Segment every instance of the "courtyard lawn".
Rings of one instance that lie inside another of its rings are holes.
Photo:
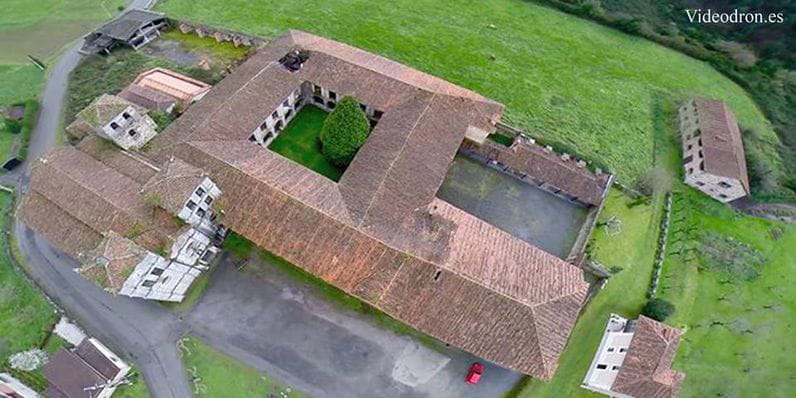
[[[616,313],[626,317],[636,318],[646,300],[646,295],[651,275],[658,230],[657,225],[662,212],[661,200],[648,204],[641,204],[629,207],[633,200],[613,189],[610,193],[600,219],[603,223],[613,216],[621,220],[621,232],[615,235],[609,235],[604,227],[596,228],[590,246],[595,259],[616,273],[588,305],[580,317],[570,337],[569,342],[560,360],[557,372],[551,381],[530,380],[515,396],[524,398],[595,397],[600,396],[580,388],[602,335],[603,329],[611,313]]]
[[[300,398],[308,396],[274,380],[269,376],[245,365],[207,345],[197,338],[188,337],[179,341],[183,360],[189,379],[193,384],[195,398],[208,397],[222,397],[237,398],[260,397]]]
[[[6,256],[5,246],[9,244],[4,233],[2,234],[0,248],[0,332],[0,364],[5,363],[9,356],[14,353],[42,346],[45,338],[57,319],[55,311],[46,300],[17,270],[12,267],[10,260]],[[13,198],[11,194],[4,192],[0,192],[0,206],[2,213],[0,220],[0,227],[7,228],[8,216],[12,210]]]
[[[293,120],[289,122],[286,128],[271,143],[268,148],[275,152],[304,166],[334,181],[338,181],[343,174],[344,170],[330,163],[322,154],[319,135],[327,114],[324,110],[308,104],[300,110]]]
[[[157,8],[173,17],[201,22],[267,37],[275,37],[289,28],[305,30],[366,49],[477,91],[506,105],[505,121],[539,136],[560,142],[587,156],[600,159],[616,172],[620,181],[631,184],[652,165],[655,100],[659,95],[680,100],[696,94],[728,101],[742,125],[755,128],[761,136],[773,162],[778,162],[777,139],[769,124],[750,98],[741,88],[704,63],[658,45],[554,10],[519,0],[498,0],[487,2],[464,2],[452,0],[408,0],[393,2],[363,2],[355,0],[284,2],[272,0],[233,0],[222,2],[207,0],[165,0],[157,3]]]

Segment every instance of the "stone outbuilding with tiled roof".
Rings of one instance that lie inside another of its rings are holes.
[[[642,315],[636,320],[628,320],[612,313],[597,351],[582,385],[584,388],[616,398],[676,398],[686,375],[671,368],[683,332],[679,329],[671,327]]]
[[[123,149],[139,149],[157,134],[155,122],[146,114],[147,110],[134,104],[123,98],[115,95],[103,94],[92,102],[75,116],[75,120],[66,127],[66,131],[73,140],[79,140],[91,134],[96,134],[113,142]]]
[[[685,170],[685,183],[722,202],[728,202],[749,195],[750,189],[742,138],[739,127],[734,115],[726,104],[719,101],[697,98],[681,106],[679,110],[679,119],[683,153],[683,166]]]

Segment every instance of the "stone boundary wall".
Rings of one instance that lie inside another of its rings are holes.
[[[667,239],[670,226],[670,222],[672,205],[672,195],[671,191],[666,193],[664,212],[660,225],[660,229],[655,259],[652,276],[648,293],[649,298],[654,298],[656,297],[662,266],[665,258],[665,254],[667,243]]]
[[[208,37],[214,38],[218,42],[230,42],[236,47],[244,46],[256,48],[266,43],[266,41],[258,37],[238,32],[217,28],[202,24],[188,21],[170,20],[171,24],[185,34],[194,34],[201,38]]]
[[[596,226],[598,218],[604,207],[608,193],[614,181],[614,175],[610,175],[609,179],[604,188],[599,205],[591,207],[588,212],[587,216],[582,227],[579,232],[574,244],[567,257],[567,261],[577,263],[579,257],[584,257],[585,250]],[[598,275],[602,274],[599,272],[592,272]],[[590,261],[584,261],[587,265]],[[609,272],[607,276],[611,276]]]

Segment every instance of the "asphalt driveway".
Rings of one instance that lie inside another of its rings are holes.
[[[371,325],[366,316],[340,308],[315,292],[313,288],[282,274],[265,263],[246,265],[257,270],[256,275],[251,272],[239,271],[231,261],[223,260],[213,272],[208,289],[192,311],[185,315],[184,322],[190,325],[190,333],[200,337],[213,346],[248,364],[316,397],[376,397],[498,397],[515,385],[522,376],[457,350],[445,349],[443,353],[427,348],[411,339]],[[484,379],[476,386],[467,385],[463,380],[469,367],[475,360],[486,364]]]

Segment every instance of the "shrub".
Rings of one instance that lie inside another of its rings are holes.
[[[326,119],[320,134],[323,155],[332,163],[341,167],[347,166],[353,159],[356,153],[366,140],[369,134],[370,127],[366,116],[355,99],[347,95],[339,101],[336,107]]]
[[[675,312],[675,308],[673,304],[665,300],[658,298],[653,298],[648,301],[642,310],[642,314],[646,316],[656,320],[662,322],[670,316]]]

